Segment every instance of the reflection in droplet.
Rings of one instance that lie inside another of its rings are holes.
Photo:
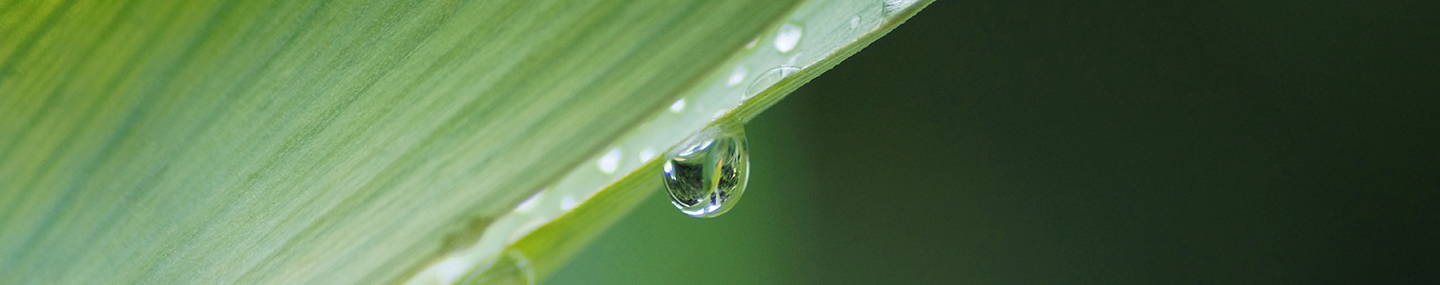
[[[724,122],[708,128],[688,138],[674,149],[668,151],[664,159],[662,179],[673,204],[686,214],[695,217],[712,217],[720,215],[732,208],[743,194],[748,177],[748,160],[747,145],[742,125],[737,122]]]
[[[798,72],[801,69],[791,66],[781,66],[769,70],[757,76],[755,80],[747,89],[741,99],[749,99],[785,78]]]

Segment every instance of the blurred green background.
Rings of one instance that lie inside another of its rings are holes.
[[[900,284],[1039,283],[1162,284],[1185,283],[1434,283],[1440,280],[1440,166],[1440,118],[1439,1],[1209,1],[1183,4],[1154,1],[939,1],[887,36],[799,90],[748,125],[753,173],[743,201],[733,211],[714,219],[692,219],[676,211],[659,191],[605,233],[546,284]]]

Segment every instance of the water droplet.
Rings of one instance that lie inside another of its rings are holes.
[[[533,284],[535,279],[533,270],[531,264],[526,256],[517,249],[510,249],[499,255],[492,257],[479,266],[476,274],[467,276],[455,284]]]
[[[769,70],[756,77],[755,81],[748,87],[742,98],[742,100],[751,98],[761,92],[785,78],[798,72],[800,69],[792,66],[781,66]]]
[[[883,5],[883,10],[885,15],[890,15],[901,11],[909,7],[917,2],[916,0],[884,0]]]
[[[784,66],[795,66],[799,59],[803,54],[803,52],[799,53],[797,53],[787,60],[787,62]]]
[[[722,214],[734,206],[743,193],[748,177],[748,153],[743,127],[737,122],[725,122],[708,128],[690,137],[666,154],[662,176],[665,186],[673,204],[683,212],[694,217],[714,217]]]
[[[746,43],[744,47],[747,49],[754,48],[758,43],[760,39],[761,38],[757,36],[751,40]]]
[[[801,27],[787,23],[782,25],[778,31],[774,43],[774,47],[779,51],[783,53],[788,52],[794,49],[798,43],[803,33],[803,31]]]
[[[623,154],[620,148],[616,147],[611,149],[610,151],[597,160],[597,166],[603,173],[610,174],[615,172],[618,168],[621,158]]]
[[[550,220],[543,217],[537,217],[521,225],[512,232],[511,233],[506,242],[508,244],[513,243],[524,237],[548,223]]]
[[[546,191],[545,189],[540,190],[516,206],[515,211],[517,212],[526,213],[534,209],[539,203],[539,201]]]
[[[464,258],[456,257],[451,257],[435,265],[436,269],[436,274],[438,281],[442,284],[452,284],[462,276],[467,270],[472,262]]]
[[[732,72],[727,81],[727,86],[734,86],[740,84],[745,78],[748,73],[748,69],[742,66],[737,66]]]
[[[567,195],[562,198],[562,200],[560,204],[562,211],[568,211],[578,206],[579,202],[573,196]]]
[[[654,149],[650,148],[646,148],[639,152],[639,157],[642,162],[647,161],[655,157],[657,153]]]
[[[677,113],[681,112],[684,108],[686,104],[686,100],[682,98],[677,100],[668,108],[672,112]]]

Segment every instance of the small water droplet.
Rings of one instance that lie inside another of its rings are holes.
[[[612,149],[600,158],[597,161],[597,166],[603,173],[610,174],[615,172],[618,168],[621,158],[623,154],[621,148],[617,147]]]
[[[655,157],[657,153],[654,149],[650,148],[646,148],[639,152],[639,157],[642,162],[647,161]]]
[[[755,81],[749,86],[742,97],[742,100],[749,99],[785,78],[798,72],[800,69],[792,66],[781,66],[769,70],[756,77]]]
[[[732,72],[727,81],[727,86],[734,86],[740,84],[745,78],[748,73],[748,69],[742,66],[737,66]]]
[[[515,210],[516,212],[527,213],[532,210],[536,207],[546,191],[545,189],[540,190],[516,206]]]
[[[464,258],[458,257],[451,257],[435,265],[436,269],[436,274],[438,281],[442,284],[452,284],[462,276],[467,270],[472,262]]]
[[[543,217],[537,217],[521,225],[512,232],[511,233],[506,242],[508,244],[513,243],[526,236],[532,232],[548,223],[550,220]]]
[[[462,279],[455,284],[533,284],[535,281],[534,271],[528,258],[517,249],[510,249],[485,261],[477,268],[477,272]]]
[[[781,26],[777,32],[774,43],[774,47],[779,51],[783,53],[788,52],[794,49],[798,43],[803,33],[803,29],[799,26],[798,26],[787,23]]]
[[[917,2],[916,0],[883,0],[883,13],[887,16],[901,11],[909,7]]]
[[[681,112],[684,108],[686,104],[686,100],[682,98],[677,100],[668,108],[672,112],[677,113]]]
[[[744,47],[747,49],[754,48],[758,43],[760,39],[759,35],[751,40],[746,43]]]
[[[743,127],[737,122],[725,122],[708,128],[690,137],[666,154],[663,167],[662,179],[673,204],[687,215],[704,218],[721,215],[733,207],[743,194],[748,177],[748,152]]]
[[[568,211],[578,206],[579,202],[573,196],[567,195],[562,198],[560,205],[563,211]]]
[[[861,19],[860,16],[856,15],[858,16],[853,16],[851,20],[850,21],[850,28],[853,29],[857,28]]]

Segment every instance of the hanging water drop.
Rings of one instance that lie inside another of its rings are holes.
[[[727,122],[712,126],[688,138],[675,148],[667,152],[664,161],[662,179],[673,204],[683,212],[691,216],[704,218],[718,216],[732,208],[742,195],[748,178],[748,153],[743,127],[737,122]]]

